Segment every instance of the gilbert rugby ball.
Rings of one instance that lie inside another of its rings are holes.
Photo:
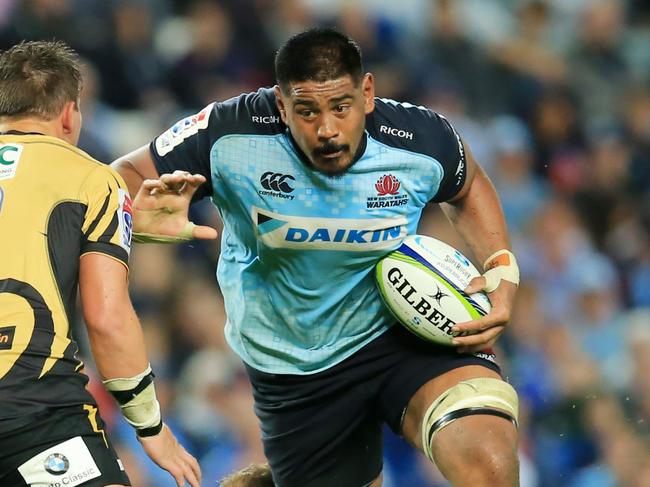
[[[475,319],[488,313],[492,309],[487,295],[483,292],[467,295],[463,291],[472,278],[481,275],[471,262],[461,253],[450,245],[431,237],[415,235],[405,237],[400,247],[380,260],[376,267],[376,278],[381,297],[389,309],[401,324],[418,336],[426,340],[440,344],[450,345],[454,336],[450,330],[454,324]]]

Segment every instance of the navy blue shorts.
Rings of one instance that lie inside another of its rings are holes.
[[[430,380],[448,371],[462,366],[479,365],[500,373],[499,368],[493,361],[471,354],[459,354],[452,347],[437,346],[419,339],[401,326],[395,326],[342,362],[322,372],[306,375],[269,374],[247,367],[253,390],[256,414],[260,420],[265,454],[271,466],[276,487],[360,487],[368,485],[382,472],[382,423],[387,423],[395,433],[400,434],[403,416],[409,401],[419,388]]]

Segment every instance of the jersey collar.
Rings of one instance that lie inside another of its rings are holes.
[[[45,135],[45,134],[37,132],[24,132],[16,130],[8,130],[10,131],[0,132],[0,135]]]

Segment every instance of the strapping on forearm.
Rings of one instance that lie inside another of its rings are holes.
[[[138,436],[144,437],[158,434],[163,427],[159,403],[156,397],[154,383],[154,375],[149,365],[146,370],[136,376],[125,378],[114,378],[103,381],[104,386],[111,393],[118,403],[126,420],[134,427]]]

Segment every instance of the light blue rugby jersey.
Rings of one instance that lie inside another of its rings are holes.
[[[207,176],[209,183],[200,188],[196,198],[210,196],[225,222],[217,277],[224,296],[227,314],[226,337],[231,347],[250,366],[269,373],[309,374],[327,369],[355,352],[394,325],[394,319],[381,301],[374,280],[374,266],[381,257],[398,247],[404,236],[415,233],[423,209],[428,202],[446,201],[458,193],[465,180],[466,162],[461,140],[445,118],[427,109],[384,99],[376,99],[376,109],[366,118],[366,133],[355,163],[343,176],[329,177],[310,168],[280,119],[272,89],[263,89],[219,103],[213,103],[195,115],[183,119],[153,141],[150,148],[159,174],[179,169]]]

